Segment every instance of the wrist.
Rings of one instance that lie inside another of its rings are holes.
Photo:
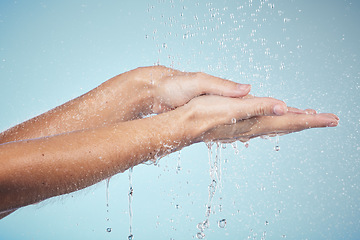
[[[214,125],[214,121],[211,119],[203,119],[205,118],[199,116],[199,112],[196,107],[193,106],[193,105],[187,104],[181,107],[180,107],[173,111],[179,111],[181,116],[182,116],[181,121],[184,127],[184,134],[183,132],[184,137],[191,144],[203,141],[202,140],[202,136]]]

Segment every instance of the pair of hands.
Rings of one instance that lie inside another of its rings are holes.
[[[155,155],[166,154],[193,143],[215,141],[231,142],[236,140],[245,141],[258,136],[289,133],[315,127],[332,127],[338,124],[338,117],[332,114],[318,114],[313,110],[303,110],[287,107],[285,103],[277,99],[249,96],[250,86],[237,83],[201,73],[187,73],[160,66],[140,68],[118,75],[89,92],[56,108],[16,126],[0,134],[0,160],[3,166],[0,170],[0,219],[20,207],[37,202],[51,197],[78,190],[149,159]],[[148,114],[156,116],[150,118],[139,119]]]
[[[245,141],[255,137],[267,135],[280,135],[317,127],[332,127],[337,126],[339,118],[335,114],[325,113],[317,114],[315,110],[310,109],[302,110],[286,106],[284,102],[273,98],[263,97],[255,97],[249,94],[251,86],[246,84],[240,84],[203,73],[195,73],[183,72],[160,66],[138,68],[114,78],[115,82],[121,78],[131,79],[137,82],[134,94],[146,92],[151,100],[146,103],[148,105],[146,111],[144,106],[138,105],[132,110],[133,118],[141,116],[141,112],[153,114],[159,114],[183,108],[194,113],[194,123],[196,128],[202,129],[202,125],[206,125],[201,135],[191,142],[210,141],[217,141],[230,142],[238,140]],[[116,113],[117,104],[112,104],[114,108],[112,112]],[[117,99],[112,99],[116,103]]]

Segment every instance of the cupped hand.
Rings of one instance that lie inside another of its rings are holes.
[[[312,109],[303,110],[291,108],[291,112],[289,111],[285,114],[281,116],[259,116],[246,119],[240,120],[233,124],[227,124],[218,126],[206,132],[200,137],[201,141],[207,142],[211,141],[232,142],[238,140],[244,142],[256,137],[282,135],[300,131],[312,128],[333,127],[337,126],[339,119],[336,115],[329,113],[322,113],[318,114]]]
[[[237,140],[244,141],[261,136],[266,136],[281,135],[304,130],[309,128],[330,127],[337,126],[339,118],[335,115],[330,113],[323,113],[317,114],[316,111],[311,109],[303,110],[286,106],[285,102],[272,98],[251,97],[239,98],[233,98],[207,95],[198,97],[190,101],[186,106],[191,108],[194,113],[192,122],[193,128],[198,130],[200,133],[194,142],[198,142],[202,141],[206,142],[213,141],[232,142]]]

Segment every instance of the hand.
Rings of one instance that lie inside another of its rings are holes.
[[[155,87],[153,93],[154,91],[153,113],[160,113],[168,111],[185,104],[192,99],[201,95],[216,95],[230,97],[241,97],[245,96],[250,92],[251,86],[247,84],[239,84],[231,81],[216,77],[200,72],[183,72],[161,66],[156,66],[158,67],[142,68],[149,71],[150,79]]]
[[[267,136],[281,135],[316,127],[333,127],[337,125],[339,119],[336,115],[327,113],[317,114],[313,109],[302,110],[295,108],[287,107],[284,102],[271,98],[250,97],[240,98],[232,98],[217,96],[201,96],[192,100],[185,106],[191,109],[194,114],[192,124],[192,129],[196,129],[197,135],[193,142],[198,142],[202,141],[206,142],[213,141],[231,142],[239,140],[243,142],[255,137],[269,135]]]
[[[251,100],[248,105],[248,111],[246,115],[240,114],[236,120],[233,118],[231,123],[219,125],[203,133],[197,140],[207,142],[211,141],[232,142],[238,140],[244,142],[248,141],[253,138],[261,136],[271,136],[282,135],[300,131],[311,128],[330,127],[334,127],[338,125],[339,118],[335,115],[330,113],[323,113],[317,114],[315,110],[309,109],[303,110],[288,107],[288,111],[283,114],[274,114],[271,109],[273,109],[275,99],[267,98],[254,98],[239,99],[239,101],[244,103],[248,100]],[[251,111],[252,104],[258,104],[262,107],[258,106],[256,111],[256,105],[255,106],[255,111]],[[260,113],[256,117],[256,112]]]
[[[183,72],[162,66],[155,66],[151,67],[141,67],[119,75],[106,82],[90,93],[102,102],[99,106],[95,108],[97,115],[103,116],[108,123],[131,120],[140,118],[145,115],[162,113],[176,108],[185,104],[194,98],[201,95],[210,94],[231,97],[242,97],[248,94],[251,87],[247,84],[240,84],[203,73],[195,73]],[[100,114],[98,110],[106,112]]]

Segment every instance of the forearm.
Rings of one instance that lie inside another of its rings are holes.
[[[9,143],[0,145],[0,211],[16,208],[37,202],[55,196],[75,191],[89,186],[117,173],[125,170],[140,163],[172,151],[174,149],[181,148],[191,143],[198,131],[190,129],[192,125],[188,120],[192,118],[180,109],[148,118],[125,122],[99,128],[84,130],[43,138]]]
[[[152,89],[150,84],[143,80],[128,76],[131,71],[117,76],[105,82],[98,87],[85,94],[36,117],[22,123],[0,134],[0,144],[12,141],[17,141],[27,139],[37,138],[90,128],[94,128],[123,121],[131,120],[150,113],[152,104]]]

